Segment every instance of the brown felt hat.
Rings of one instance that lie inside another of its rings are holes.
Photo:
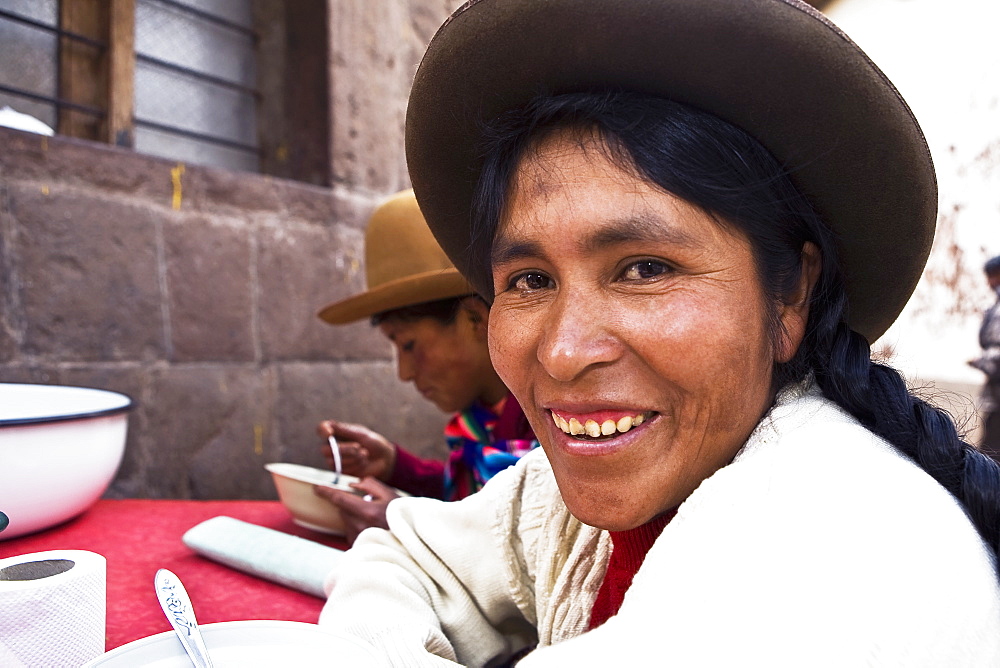
[[[317,313],[318,317],[331,324],[345,324],[383,312],[426,302],[473,294],[472,287],[453,265],[435,240],[422,215],[412,190],[406,190],[392,196],[376,209],[369,220],[365,236],[366,292],[326,305]]]
[[[433,38],[415,76],[406,117],[406,152],[411,182],[434,235],[457,267],[469,276],[469,207],[481,165],[479,147],[482,122],[526,103],[537,94],[615,88],[663,96],[713,114],[751,133],[789,170],[792,180],[837,235],[838,252],[846,276],[850,326],[874,342],[898,316],[919,280],[933,240],[937,205],[937,185],[931,158],[921,128],[891,82],[848,37],[812,6],[796,0],[471,0],[454,13]],[[475,285],[481,295],[492,296],[492,285]]]

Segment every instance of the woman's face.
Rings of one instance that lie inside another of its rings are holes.
[[[453,322],[448,325],[432,317],[426,317],[415,320],[387,319],[379,324],[380,331],[394,344],[399,378],[405,382],[413,382],[419,392],[442,411],[453,412],[463,410],[479,399],[490,406],[506,396],[506,389],[497,376],[490,361],[486,338],[487,310],[483,304],[469,309],[461,308]]]
[[[596,141],[563,132],[545,139],[518,167],[507,210],[493,246],[493,279],[497,297],[490,314],[489,344],[497,371],[523,407],[550,460],[563,497],[570,511],[584,523],[611,530],[633,528],[678,505],[708,476],[731,461],[772,402],[771,369],[776,357],[766,326],[767,311],[748,242],[699,209],[620,170],[607,159]],[[787,317],[779,304],[778,318]]]

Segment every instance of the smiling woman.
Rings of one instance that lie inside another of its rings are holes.
[[[557,131],[532,149],[517,171],[494,247],[493,276],[496,297],[491,313],[490,342],[497,372],[516,393],[533,425],[544,425],[548,456],[570,512],[585,524],[613,530],[631,529],[678,505],[710,474],[732,460],[772,401],[771,372],[776,355],[792,349],[788,344],[775,351],[768,329],[769,308],[757,277],[752,250],[744,236],[718,224],[709,214],[614,164],[598,136]],[[802,333],[804,301],[783,310],[781,328],[798,342]],[[618,432],[619,420],[631,421],[633,428]]]
[[[1000,538],[1000,467],[960,439],[948,415],[910,394],[896,371],[871,360],[869,346],[899,315],[925,262],[936,219],[934,173],[919,126],[894,88],[858,48],[813,8],[796,0],[548,0],[481,0],[465,4],[438,32],[417,72],[407,117],[407,156],[418,202],[441,245],[479,293],[491,299],[489,346],[495,369],[522,406],[543,446],[457,505],[402,499],[388,507],[388,531],[366,533],[343,562],[320,623],[381,650],[388,666],[556,666],[605,664],[700,666],[983,666],[1000,664],[1000,591],[995,564]]]

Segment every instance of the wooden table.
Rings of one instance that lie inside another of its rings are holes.
[[[50,550],[79,549],[103,554],[107,560],[107,650],[143,637],[171,629],[157,602],[153,585],[154,574],[158,568],[168,568],[182,580],[192,600],[200,623],[250,619],[267,619],[316,622],[323,603],[322,599],[240,572],[202,557],[183,544],[181,537],[191,527],[214,516],[224,515],[343,549],[347,547],[342,539],[295,526],[286,508],[276,501],[104,500],[100,500],[82,515],[61,525],[33,534],[0,541],[0,558]]]

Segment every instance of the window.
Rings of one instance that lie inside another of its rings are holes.
[[[135,0],[135,90],[134,145],[138,151],[159,156],[253,171],[259,170],[259,150],[257,133],[255,48],[258,35],[253,30],[251,0]]]
[[[60,92],[67,87],[60,84],[60,76],[64,74],[60,53],[70,57],[77,53],[81,60],[92,59],[108,51],[107,40],[98,40],[63,27],[60,15],[60,6],[57,0],[0,0],[0,43],[5,45],[0,51],[0,105],[8,106],[19,112],[33,116],[53,128],[60,126],[67,129],[75,122],[93,126],[107,119],[107,106],[96,105],[86,98],[75,99]],[[66,134],[82,135],[65,130]],[[73,71],[67,64],[67,74]]]
[[[59,134],[112,143],[154,156],[245,171],[260,171],[328,186],[327,88],[323,85],[306,95],[294,94],[296,105],[284,104],[295,78],[309,73],[313,82],[325,81],[327,44],[325,0],[0,0],[0,104],[43,121]]]

